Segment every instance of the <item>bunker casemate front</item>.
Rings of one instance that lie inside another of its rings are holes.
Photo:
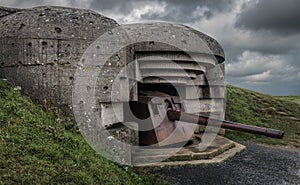
[[[75,79],[75,72],[84,61],[82,57],[88,47],[98,38],[105,33],[109,32],[120,25],[116,21],[90,10],[58,7],[37,7],[29,9],[19,9],[0,7],[0,75],[16,86],[20,86],[23,94],[27,95],[35,102],[41,104],[49,109],[58,108],[68,115],[72,115],[72,89]],[[97,106],[95,110],[99,113],[105,127],[124,121],[126,117],[122,97],[116,105],[120,114],[117,121],[113,115],[111,100],[112,83],[121,69],[125,67],[133,60],[138,60],[139,66],[135,72],[143,77],[141,81],[130,89],[121,90],[120,97],[124,91],[129,94],[130,102],[138,101],[140,92],[151,91],[159,91],[174,96],[174,88],[156,76],[162,76],[179,89],[183,93],[182,101],[191,106],[200,102],[199,109],[191,113],[214,114],[224,119],[224,62],[225,58],[223,49],[216,40],[202,33],[187,26],[155,23],[147,23],[149,30],[143,33],[138,33],[136,35],[149,34],[158,27],[162,33],[171,33],[168,39],[172,39],[172,32],[191,32],[203,40],[209,49],[211,53],[188,51],[194,53],[201,62],[193,68],[195,61],[188,55],[177,47],[160,42],[148,41],[131,44],[112,55],[102,68],[97,81]],[[181,74],[177,68],[164,65],[164,61],[148,60],[146,62],[142,59],[149,56],[168,58],[176,63],[180,68],[185,70],[188,76]],[[138,139],[133,139],[139,133],[128,132],[124,126],[125,134],[131,135],[129,142],[138,143]],[[197,89],[197,96],[189,94],[190,88],[194,88],[195,84]],[[183,39],[181,43],[184,47],[190,45]],[[192,80],[194,85],[189,84],[187,80]],[[196,131],[201,132],[201,126]],[[124,84],[129,81],[125,79]],[[175,29],[170,30],[169,26]],[[122,135],[123,132],[116,132]]]

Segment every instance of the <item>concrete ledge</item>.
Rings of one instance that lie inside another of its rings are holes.
[[[207,150],[203,152],[197,152],[197,148],[198,144],[190,145],[192,146],[185,147],[180,150],[174,155],[167,159],[166,155],[170,149],[153,149],[148,151],[144,151],[141,153],[137,153],[135,160],[136,161],[135,166],[161,166],[184,165],[204,164],[215,163],[220,163],[232,157],[246,148],[245,146],[230,140],[221,136],[217,136],[215,140]],[[160,159],[164,160],[161,162],[154,162]]]

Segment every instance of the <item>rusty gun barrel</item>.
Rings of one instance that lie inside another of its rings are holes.
[[[234,130],[251,133],[256,134],[264,135],[270,137],[281,139],[284,135],[284,132],[278,130],[253,126],[243,124],[224,120],[223,121],[206,117],[202,116],[199,116],[191,114],[178,111],[170,110],[168,110],[167,113],[169,120],[174,121],[181,121],[199,124],[200,125],[208,125],[208,120],[210,120],[210,126],[219,126],[222,128]]]

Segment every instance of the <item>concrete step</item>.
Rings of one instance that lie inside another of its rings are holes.
[[[174,165],[179,164],[177,165],[196,163],[207,163],[210,161],[215,162],[215,158],[219,160],[225,160],[226,156],[231,157],[236,153],[237,153],[244,149],[245,147],[228,139],[221,136],[217,136],[216,138],[206,150],[201,152],[198,147],[199,141],[194,142],[193,144],[185,147],[179,148],[156,148],[142,149],[136,150],[133,156],[134,164],[136,166],[146,166],[148,165],[155,166]]]

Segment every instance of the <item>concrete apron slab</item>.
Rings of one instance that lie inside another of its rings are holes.
[[[220,163],[232,157],[246,148],[245,146],[230,140],[221,136],[217,136],[210,146],[204,151],[200,152],[198,148],[199,140],[194,140],[192,145],[187,146],[180,149],[178,148],[164,148],[156,149],[156,148],[139,151],[136,151],[134,156],[135,166],[165,166],[180,165],[203,164],[216,163]],[[179,151],[170,157],[170,153],[173,151]],[[160,158],[162,162],[157,162]],[[199,134],[197,138],[201,138]]]

